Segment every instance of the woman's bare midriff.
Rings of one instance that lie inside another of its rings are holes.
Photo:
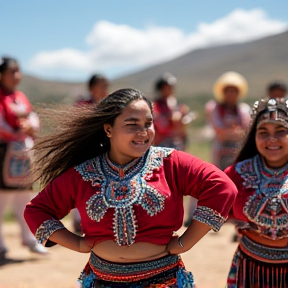
[[[158,259],[165,256],[169,254],[166,250],[166,245],[160,245],[144,242],[135,243],[130,246],[120,246],[112,240],[108,240],[99,243],[94,246],[92,250],[96,255],[108,261],[115,262],[126,263],[146,261]]]
[[[287,238],[277,239],[275,240],[269,239],[264,236],[262,236],[258,233],[251,231],[243,230],[242,229],[241,234],[247,237],[253,241],[260,244],[267,246],[274,247],[287,247],[288,245],[288,240]]]

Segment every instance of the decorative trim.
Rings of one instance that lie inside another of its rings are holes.
[[[265,166],[260,155],[257,155],[252,158],[236,164],[236,172],[240,175],[243,180],[243,186],[247,189],[251,189],[255,190],[250,195],[243,208],[243,213],[250,222],[249,224],[249,228],[273,240],[287,237],[288,231],[287,225],[288,221],[288,200],[286,196],[288,192],[288,163],[280,169],[271,169]]]
[[[288,247],[278,248],[265,246],[257,243],[251,240],[247,237],[246,236],[242,236],[240,243],[240,248],[243,252],[252,257],[260,261],[262,261],[272,263],[288,263]]]
[[[166,197],[153,187],[149,185],[149,181],[157,179],[163,165],[163,158],[167,157],[175,150],[169,148],[151,147],[144,155],[135,161],[135,160],[122,167],[113,163],[103,154],[85,162],[75,167],[75,169],[82,177],[84,181],[90,181],[96,193],[86,202],[86,212],[90,219],[95,221],[100,222],[107,212],[108,208],[114,208],[113,229],[115,240],[119,246],[127,245],[129,246],[134,243],[137,229],[137,220],[134,213],[134,206],[139,205],[152,217],[163,210]]]
[[[213,231],[218,232],[226,220],[228,218],[221,216],[221,214],[214,210],[208,207],[204,206],[198,206],[194,213],[193,218],[194,219],[205,224],[209,225],[213,230]]]
[[[258,189],[259,181],[257,173],[254,168],[255,166],[255,162],[254,158],[256,157],[253,157],[253,158],[245,160],[236,164],[235,167],[236,172],[240,175],[243,180],[242,185],[246,188]],[[258,156],[257,154],[256,158]]]
[[[35,234],[35,236],[39,244],[45,245],[49,238],[55,231],[65,228],[65,226],[58,220],[52,219],[44,221],[41,225],[40,225]]]

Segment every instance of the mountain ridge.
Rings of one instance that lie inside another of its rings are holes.
[[[266,87],[269,82],[275,80],[281,80],[287,83],[288,77],[288,30],[286,32],[252,41],[243,43],[231,44],[199,49],[191,51],[183,55],[169,61],[148,67],[137,72],[131,73],[118,78],[111,81],[110,92],[123,88],[132,87],[140,90],[152,97],[153,91],[153,87],[155,80],[165,72],[169,72],[175,75],[178,80],[176,88],[176,94],[179,98],[184,99],[198,97],[201,95],[209,95],[206,97],[212,97],[212,87],[217,78],[223,73],[227,71],[237,71],[247,79],[249,86],[248,98],[253,99],[266,96]],[[23,91],[33,103],[42,102],[65,102],[72,103],[81,95],[87,94],[86,87],[86,83],[82,82],[54,81],[50,81],[27,75],[23,75],[23,78],[18,88]]]

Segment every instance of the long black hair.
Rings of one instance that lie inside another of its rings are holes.
[[[96,156],[106,152],[110,150],[110,142],[104,130],[103,125],[107,123],[113,126],[115,118],[119,116],[127,105],[134,100],[142,100],[146,101],[152,112],[152,104],[149,99],[144,96],[140,91],[132,89],[121,89],[111,94],[105,98],[97,105],[86,105],[70,106],[60,111],[56,111],[55,117],[60,115],[62,122],[60,126],[55,128],[56,130],[51,134],[38,139],[33,149],[35,156],[32,172],[35,176],[36,180],[40,180],[40,184],[45,187],[48,183],[66,171],[70,168]]]
[[[256,134],[257,126],[258,119],[261,114],[261,112],[253,121],[251,125],[250,129],[246,137],[246,139],[237,157],[236,158],[235,163],[237,163],[253,157],[260,153],[258,152],[255,139]]]

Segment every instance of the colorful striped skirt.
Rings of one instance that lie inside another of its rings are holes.
[[[233,258],[232,263],[227,282],[227,288],[288,288],[288,248],[275,248],[262,245],[254,242],[247,237],[243,236]]]
[[[78,280],[81,284],[83,288],[97,288],[95,287],[104,288],[128,287],[135,288],[164,288],[168,287],[179,288],[194,288],[194,282],[192,273],[185,270],[184,265],[179,255],[169,255],[159,259],[146,262],[128,263],[116,263],[107,261],[97,256],[92,252],[88,263],[82,272]]]

